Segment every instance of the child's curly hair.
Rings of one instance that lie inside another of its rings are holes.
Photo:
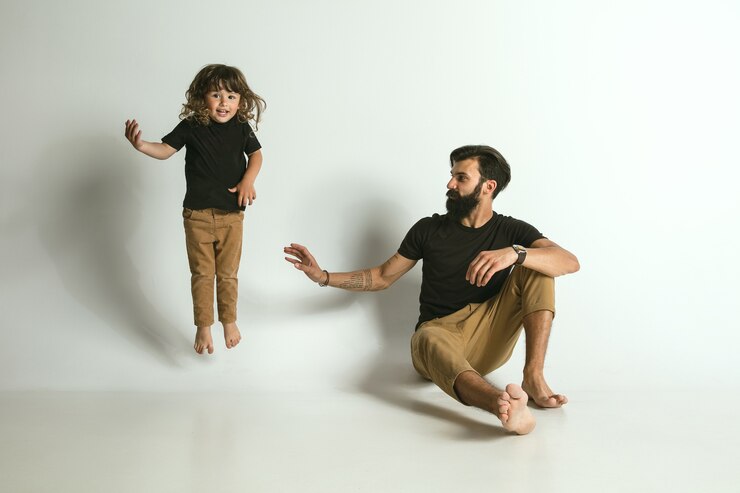
[[[243,74],[238,68],[220,64],[211,64],[204,67],[198,72],[186,93],[186,101],[180,114],[180,119],[194,120],[199,124],[206,126],[211,123],[205,103],[204,98],[207,93],[213,90],[217,91],[222,88],[228,91],[240,94],[239,108],[236,115],[239,121],[243,123],[252,120],[256,127],[266,106],[265,101],[250,89]]]

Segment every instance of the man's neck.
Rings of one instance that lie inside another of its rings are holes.
[[[474,228],[479,228],[485,225],[493,216],[491,204],[479,204],[471,213],[471,214],[460,221],[463,226]]]

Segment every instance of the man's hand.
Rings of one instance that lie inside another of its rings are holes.
[[[285,257],[285,260],[291,263],[299,270],[303,271],[306,276],[314,282],[318,282],[323,279],[324,275],[322,270],[312,255],[305,246],[295,243],[291,243],[289,247],[284,247],[284,253],[297,258]]]
[[[512,247],[507,247],[502,249],[480,252],[471,263],[466,274],[466,278],[470,283],[480,287],[484,286],[488,283],[495,273],[510,267],[516,262],[518,256]]]
[[[256,191],[254,187],[253,183],[246,180],[242,180],[234,187],[227,189],[232,193],[236,193],[237,197],[238,205],[241,206],[252,205],[254,200],[256,200]]]
[[[132,144],[135,149],[140,150],[143,146],[143,141],[141,135],[141,130],[139,130],[139,126],[135,119],[131,120],[127,120],[125,123],[125,135],[127,139]]]

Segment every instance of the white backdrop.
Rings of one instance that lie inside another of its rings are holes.
[[[738,212],[736,140],[740,131],[739,4],[727,1],[525,2],[340,2],[163,2],[31,1],[5,0],[0,7],[3,117],[0,121],[0,232],[1,302],[0,390],[249,390],[253,389],[379,391],[415,382],[406,347],[416,319],[420,265],[387,292],[356,294],[316,287],[283,261],[282,246],[293,240],[308,245],[327,270],[349,270],[381,263],[395,251],[408,228],[419,218],[444,209],[449,150],[468,143],[487,143],[499,149],[512,165],[513,183],[493,204],[497,211],[527,220],[580,258],[581,272],[557,280],[558,310],[546,371],[557,391],[642,387],[688,388],[704,383],[720,387],[740,382],[733,356],[740,339],[735,315],[738,269],[734,247]],[[258,201],[247,210],[239,305],[243,344],[227,353],[215,325],[216,354],[198,358],[191,349],[193,335],[188,273],[180,215],[184,186],[184,151],[161,163],[135,152],[122,135],[126,118],[138,118],[146,140],[157,140],[175,126],[185,90],[198,69],[209,62],[238,65],[269,106],[258,132],[266,161],[257,182]],[[497,379],[516,381],[523,357],[521,347]]]

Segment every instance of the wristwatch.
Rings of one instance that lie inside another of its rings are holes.
[[[520,245],[512,245],[512,247],[518,255],[518,257],[515,263],[515,265],[519,265],[523,264],[526,258],[527,252],[526,248]]]

